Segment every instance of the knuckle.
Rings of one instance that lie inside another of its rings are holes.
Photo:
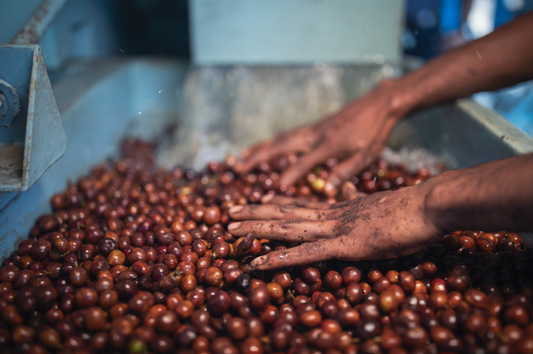
[[[338,227],[336,226],[337,224],[335,220],[326,220],[328,221],[320,222],[317,232],[323,237],[331,239],[337,237],[337,233]]]
[[[340,227],[342,224],[342,223],[339,219],[328,220],[327,228],[334,232],[332,233],[334,234],[338,234]]]
[[[322,253],[327,250],[320,244],[317,242],[309,242],[311,243],[306,243],[301,246],[300,246],[308,256],[312,256]]]
[[[333,223],[333,227],[337,226],[337,228],[340,224],[337,219],[338,218],[343,214],[343,210],[338,208],[339,206],[336,207],[332,206],[331,205],[331,210],[327,211],[327,218]]]

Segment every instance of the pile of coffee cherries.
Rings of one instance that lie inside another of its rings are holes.
[[[533,353],[533,292],[531,250],[518,234],[505,232],[459,231],[443,236],[441,241],[411,256],[379,261],[347,262],[333,260],[269,271],[250,270],[249,259],[295,244],[248,237],[237,239],[227,231],[228,209],[235,205],[258,203],[264,194],[273,193],[333,202],[342,200],[337,190],[325,190],[325,180],[337,164],[332,158],[293,187],[279,189],[277,182],[281,172],[297,160],[297,156],[286,156],[261,165],[252,173],[239,176],[231,171],[236,159],[229,157],[225,163],[211,163],[201,172],[179,169],[165,171],[154,167],[154,145],[140,141],[123,143],[121,159],[96,166],[90,174],[51,198],[53,213],[40,216],[29,235],[1,265],[0,274],[0,353],[80,353],[212,353],[219,354],[242,353],[391,353],[470,353],[475,354]],[[353,179],[359,190],[369,193],[399,188],[421,182],[430,176],[425,169],[413,174],[380,161]]]

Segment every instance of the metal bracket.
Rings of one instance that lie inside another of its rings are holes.
[[[0,126],[5,129],[0,129],[0,192],[26,191],[41,177],[43,173],[63,155],[66,149],[66,138],[61,118],[50,83],[40,47],[36,44],[52,22],[67,0],[43,0],[23,27],[13,39],[11,45],[0,45]]]

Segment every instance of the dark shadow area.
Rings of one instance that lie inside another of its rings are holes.
[[[109,5],[113,20],[116,25],[117,36],[123,52],[127,55],[141,55],[176,56],[186,60],[190,59],[189,33],[188,0],[111,0]]]

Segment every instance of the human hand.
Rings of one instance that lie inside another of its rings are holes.
[[[357,195],[354,189],[351,195],[354,199],[334,204],[330,204],[270,195],[263,197],[263,205],[234,206],[229,212],[233,220],[243,220],[229,225],[228,229],[234,236],[244,236],[251,233],[256,237],[302,243],[302,245],[269,253],[253,260],[251,266],[260,270],[271,269],[337,258],[349,261],[391,258],[411,254],[440,239],[442,232],[426,211],[425,200],[432,184],[430,179],[424,183],[391,192],[376,193],[369,196]],[[342,192],[347,193],[345,186]]]
[[[292,153],[303,153],[303,155],[281,175],[279,182],[280,187],[292,185],[314,167],[323,163],[330,157],[337,157],[340,162],[327,179],[325,191],[334,188],[358,173],[377,158],[386,144],[390,132],[395,124],[406,112],[400,108],[401,104],[394,94],[398,89],[389,81],[381,84],[374,90],[347,106],[339,112],[317,123],[282,134],[271,140],[262,143],[243,152],[244,161],[235,166],[235,171],[239,173],[245,173],[249,171],[260,163],[281,155]]]

